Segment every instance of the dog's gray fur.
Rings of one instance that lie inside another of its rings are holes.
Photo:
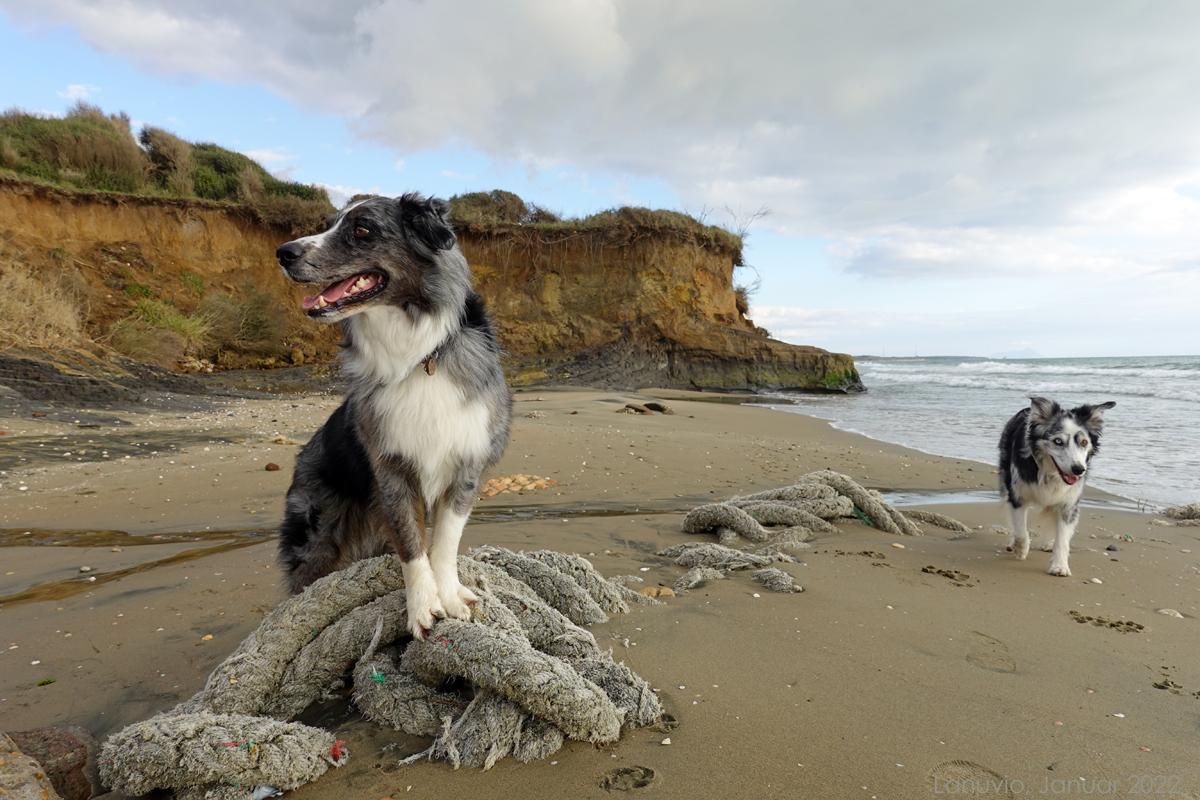
[[[403,560],[411,631],[423,639],[437,617],[469,618],[474,595],[458,583],[456,560],[460,536],[478,492],[481,473],[499,460],[509,437],[512,400],[505,381],[495,330],[481,299],[471,288],[471,273],[448,220],[446,203],[409,193],[397,199],[374,197],[351,204],[331,219],[325,232],[283,244],[276,250],[282,269],[291,280],[326,287],[303,304],[313,319],[340,323],[344,332],[342,368],[351,381],[346,399],[298,455],[280,534],[280,556],[291,591],[298,592],[314,580],[362,558],[383,554],[391,547]]]

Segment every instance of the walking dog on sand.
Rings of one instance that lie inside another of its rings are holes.
[[[1040,508],[1044,513],[1056,515],[1056,530],[1049,573],[1058,576],[1071,576],[1068,564],[1071,541],[1078,522],[1078,509],[1091,460],[1098,452],[1104,423],[1103,412],[1116,406],[1112,401],[1097,405],[1084,405],[1065,411],[1056,402],[1030,394],[1031,405],[1014,415],[1005,426],[999,444],[999,469],[1001,494],[1008,504],[1013,528],[1005,547],[1023,561],[1027,557],[1030,545],[1027,515],[1030,508]]]
[[[325,287],[302,303],[310,319],[341,324],[343,334],[342,370],[350,382],[345,401],[298,454],[279,538],[279,552],[291,592],[298,593],[315,580],[360,559],[381,555],[393,548],[402,560],[410,631],[423,639],[439,617],[469,620],[475,596],[457,580],[457,553],[462,531],[477,495],[481,473],[499,460],[509,438],[512,400],[505,381],[495,329],[481,298],[471,288],[472,275],[448,220],[448,205],[441,200],[408,194],[396,199],[373,197],[351,204],[331,218],[325,232],[282,244],[275,253],[288,279]]]

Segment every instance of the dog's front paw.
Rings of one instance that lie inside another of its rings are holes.
[[[471,620],[472,612],[470,607],[478,601],[473,592],[455,581],[455,585],[447,592],[441,593],[441,601],[448,617],[467,622]]]
[[[1072,574],[1066,563],[1058,564],[1052,560],[1048,573],[1055,576],[1064,577],[1068,577]]]
[[[424,641],[438,619],[446,618],[448,614],[439,599],[435,596],[424,601],[420,598],[410,596],[408,603],[408,627],[413,636]]]
[[[1014,553],[1015,558],[1022,560],[1026,559],[1030,548],[1030,543],[1028,538],[1021,540],[1016,540],[1015,536],[1010,536],[1006,546],[1007,550]]]

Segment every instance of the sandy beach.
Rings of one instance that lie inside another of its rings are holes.
[[[658,689],[677,728],[626,732],[614,746],[570,743],[544,763],[500,762],[488,773],[436,763],[396,766],[427,742],[363,721],[345,701],[313,706],[300,720],[332,729],[350,751],[349,763],[294,793],[295,798],[608,797],[601,782],[616,770],[638,766],[654,771],[647,785],[628,792],[663,798],[800,797],[925,798],[993,783],[995,793],[1042,795],[1159,793],[1198,798],[1200,529],[1153,526],[1153,515],[1089,504],[1083,511],[1067,579],[1048,576],[1049,554],[1035,549],[1024,563],[1003,552],[1005,515],[999,501],[934,504],[932,494],[995,490],[995,466],[923,454],[832,429],[825,421],[746,405],[702,401],[681,392],[614,393],[580,388],[518,392],[512,441],[493,477],[522,474],[555,479],[553,487],[482,499],[464,535],[464,545],[580,552],[605,575],[637,574],[649,585],[670,586],[685,570],[655,551],[688,540],[679,523],[696,505],[789,484],[815,469],[834,469],[875,490],[930,493],[928,506],[972,526],[966,535],[923,524],[924,537],[894,537],[859,523],[839,524],[838,534],[820,534],[787,570],[805,592],[775,595],[739,573],[593,627],[597,640]],[[298,448],[340,401],[333,395],[158,398],[141,409],[16,408],[0,422],[5,469],[0,480],[0,730],[77,723],[101,738],[185,700],[281,599],[273,538]],[[625,415],[615,411],[656,396],[672,406],[675,415]]]

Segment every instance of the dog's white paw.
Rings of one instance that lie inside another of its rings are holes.
[[[454,618],[468,623],[472,617],[471,605],[477,602],[477,597],[468,589],[455,581],[455,585],[448,590],[441,593],[441,602],[446,611],[447,617]]]
[[[448,615],[431,581],[428,587],[413,586],[408,591],[407,597],[408,617],[408,628],[415,638],[424,640],[438,619],[446,618]]]
[[[1030,546],[1029,538],[1018,541],[1011,535],[1006,545],[1007,550],[1014,553],[1015,558],[1019,560],[1024,560],[1027,558]]]
[[[1048,573],[1052,575],[1063,577],[1068,577],[1072,574],[1069,568],[1066,564],[1057,564],[1052,560]]]

